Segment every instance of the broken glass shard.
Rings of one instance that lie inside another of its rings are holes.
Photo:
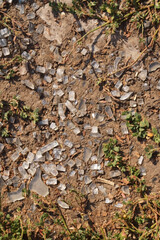
[[[36,172],[35,176],[31,181],[29,185],[29,190],[35,192],[40,195],[44,197],[48,195],[49,193],[48,187],[45,185],[41,178],[41,171],[39,167]]]
[[[10,202],[14,202],[19,200],[23,200],[25,197],[23,196],[23,192],[22,192],[24,188],[25,190],[25,183],[23,183],[18,190],[14,192],[8,193],[8,197]]]
[[[83,159],[85,162],[89,162],[87,161],[91,158],[92,154],[92,150],[90,148],[86,147],[84,149]]]
[[[69,205],[63,201],[62,201],[58,199],[57,202],[59,206],[65,209],[69,209]]]
[[[56,147],[59,145],[57,141],[54,141],[44,146],[39,149],[38,153],[43,154],[46,152],[47,152]]]

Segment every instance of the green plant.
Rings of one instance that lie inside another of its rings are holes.
[[[126,167],[124,162],[122,161],[122,157],[120,153],[120,148],[117,143],[117,140],[115,139],[110,139],[108,143],[107,144],[103,144],[103,149],[106,159],[109,160],[108,166],[113,167],[111,168],[115,167],[119,168],[122,172],[125,172],[126,171]]]
[[[152,129],[153,137],[154,142],[158,144],[160,143],[160,135],[157,129],[153,127]]]
[[[19,96],[14,96],[12,100],[8,102],[6,101],[1,101],[0,104],[0,135],[3,137],[8,137],[10,133],[9,132],[11,121],[10,122],[10,117],[12,117],[16,120],[21,119],[27,121],[25,122],[33,121],[35,125],[39,120],[39,110],[37,109],[33,110],[29,107],[25,105],[24,104],[19,98]]]
[[[131,131],[133,136],[137,136],[136,137],[141,139],[145,139],[147,135],[147,131],[150,127],[150,126],[149,122],[145,119],[142,120],[142,118],[140,114],[136,112],[133,116],[132,113],[128,112],[124,112],[123,115],[126,115],[126,122],[127,126]]]

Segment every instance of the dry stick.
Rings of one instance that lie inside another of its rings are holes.
[[[156,39],[154,39],[158,32],[160,28],[160,26],[155,32],[152,38],[152,40],[148,47],[145,47],[138,57],[137,58],[137,59],[130,64],[126,66],[111,73],[107,74],[107,77],[111,77],[110,76],[115,74],[121,71],[126,70],[132,67],[142,56],[146,51],[149,47],[150,48],[155,40]],[[104,80],[102,81],[107,81],[105,80]]]

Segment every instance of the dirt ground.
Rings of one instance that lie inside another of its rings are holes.
[[[121,188],[124,184],[123,175],[115,178],[110,178],[110,168],[105,165],[104,157],[100,159],[84,161],[84,150],[86,146],[92,152],[91,156],[98,156],[98,150],[101,143],[105,140],[112,138],[117,138],[127,162],[133,166],[144,167],[146,172],[144,179],[149,190],[148,194],[160,191],[160,158],[158,157],[148,160],[145,155],[146,141],[138,141],[131,133],[123,134],[121,129],[122,117],[122,111],[133,111],[138,112],[149,121],[152,126],[160,130],[160,89],[157,88],[160,74],[160,68],[153,72],[148,72],[150,63],[160,61],[159,49],[160,39],[159,37],[153,47],[147,50],[143,58],[126,71],[119,77],[114,76],[106,77],[113,67],[116,57],[121,57],[119,68],[123,67],[135,60],[145,47],[145,43],[139,41],[138,32],[134,26],[125,26],[113,35],[106,35],[106,28],[93,32],[79,44],[74,44],[83,34],[101,24],[98,20],[79,21],[71,15],[61,14],[56,18],[49,12],[45,20],[40,17],[41,10],[49,9],[43,2],[35,1],[39,8],[33,11],[32,2],[25,3],[25,13],[21,15],[15,4],[10,5],[7,12],[13,21],[17,30],[17,36],[7,40],[11,55],[1,57],[1,62],[8,62],[16,55],[20,55],[25,51],[34,56],[29,60],[25,59],[16,65],[12,64],[16,76],[9,80],[0,78],[0,99],[10,101],[16,94],[28,106],[32,106],[32,109],[39,108],[41,115],[41,120],[48,119],[49,124],[41,126],[39,124],[27,123],[22,120],[15,122],[14,127],[11,131],[12,137],[20,139],[22,149],[28,147],[29,151],[35,154],[41,147],[57,139],[65,157],[61,160],[54,158],[53,151],[48,152],[52,155],[52,160],[45,160],[45,164],[53,163],[65,167],[65,171],[59,171],[57,178],[58,184],[48,186],[49,194],[44,201],[55,203],[59,197],[69,205],[69,209],[61,209],[70,229],[79,228],[84,221],[82,216],[86,219],[85,223],[91,222],[94,227],[105,226],[111,217],[118,209],[114,204],[121,203],[127,199],[135,199],[138,195],[135,190],[131,190],[129,195],[124,194]],[[40,212],[39,208],[35,206],[31,196],[19,201],[8,203],[8,193],[17,191],[23,182],[28,186],[33,176],[25,180],[17,170],[26,161],[27,155],[21,155],[14,163],[10,158],[17,148],[16,144],[8,144],[5,138],[1,138],[0,142],[6,146],[0,156],[1,161],[0,166],[1,175],[5,184],[3,191],[4,200],[2,204],[6,212],[10,212],[14,215],[17,208],[20,208],[24,218],[28,217],[35,221],[39,218]],[[72,102],[77,112],[83,99],[86,106],[85,114],[80,117],[65,108],[66,119],[62,121],[58,113],[58,104],[67,102],[70,90],[75,92],[76,99]],[[123,101],[112,95],[112,90],[117,90],[115,84],[119,81],[123,84],[119,91],[121,95],[132,91],[132,96]],[[36,72],[36,66],[46,67],[49,62],[55,71],[54,75]],[[67,83],[59,81],[56,74],[58,68],[64,68],[64,75],[69,79]],[[72,155],[71,149],[63,145],[66,138],[74,144],[75,150]],[[47,175],[42,167],[43,162],[37,162],[42,172],[42,180],[46,184]],[[98,182],[99,177],[113,181],[114,186]],[[99,136],[95,137],[90,133],[93,126],[98,126]],[[139,74],[143,69],[147,69],[147,76],[145,80],[139,79]],[[81,132],[76,135],[69,125],[70,120]],[[73,188],[86,196],[76,201],[76,193],[72,192]],[[90,169],[93,163],[99,163],[102,169],[95,171]],[[22,81],[27,80],[34,84],[34,89],[28,88]],[[145,39],[153,34],[154,29],[145,30]],[[16,176],[18,177],[17,187],[8,181]],[[88,176],[92,179],[90,184],[85,184],[84,175]],[[26,15],[35,11],[35,18],[29,20]],[[51,122],[55,122],[58,127],[56,131],[50,128]],[[139,156],[144,156],[142,166],[137,165]],[[53,81],[47,82],[44,78],[45,74],[51,76]],[[41,24],[45,28],[41,33],[37,33],[37,29]],[[65,189],[61,191],[56,187],[60,184],[65,184]],[[114,203],[108,204],[104,203],[106,198],[112,199]],[[109,116],[105,109],[109,106],[113,115]],[[4,180],[5,170],[9,170],[9,178]],[[103,118],[99,120],[92,116],[97,113]],[[71,159],[75,163],[71,168],[67,163]],[[57,88],[63,92],[62,96],[56,95]],[[113,129],[113,135],[108,134],[108,129]],[[96,84],[100,80],[105,80],[101,85]],[[22,70],[28,64],[24,75]],[[29,30],[31,23],[33,24],[33,30]],[[82,54],[82,49],[86,49],[86,54]],[[96,69],[93,61],[99,65]],[[36,131],[37,138],[32,137]],[[84,169],[84,174],[79,174]],[[45,136],[49,131],[49,137]],[[83,27],[83,31],[78,30]],[[6,12],[4,7],[2,11]],[[41,93],[39,88],[43,89]],[[80,163],[78,166],[77,159]],[[1,25],[1,29],[5,27]]]

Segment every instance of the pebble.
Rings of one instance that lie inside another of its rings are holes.
[[[58,199],[57,202],[59,206],[65,209],[69,209],[69,205],[63,201],[62,201]]]
[[[35,12],[31,12],[26,15],[28,20],[30,20],[34,19],[36,15],[35,16]]]
[[[27,87],[33,90],[35,89],[33,88],[35,88],[33,83],[32,82],[28,80],[25,80],[21,82]]]
[[[106,204],[110,204],[113,203],[113,200],[108,198],[106,198],[105,201]]]
[[[153,72],[160,68],[160,63],[158,62],[154,62],[150,64],[149,67],[148,72]]]
[[[46,70],[45,67],[39,66],[36,67],[36,72],[40,73],[45,74]]]
[[[120,98],[121,101],[124,101],[129,99],[133,93],[134,92],[129,92],[127,93],[122,95]]]
[[[4,148],[4,144],[0,143],[0,154],[2,152]]]
[[[110,171],[109,175],[110,175],[111,178],[113,178],[121,176],[121,172],[118,170],[113,170],[115,171]]]
[[[65,105],[69,110],[71,113],[75,115],[75,113],[78,111],[76,109],[68,99],[65,104]]]
[[[41,34],[43,33],[44,29],[44,25],[42,24],[40,24],[37,26],[36,33]]]
[[[156,88],[159,90],[160,90],[160,80],[159,80]]]
[[[87,185],[91,183],[92,181],[92,180],[89,176],[85,175],[84,178],[85,185],[86,183]]]
[[[2,52],[4,56],[9,56],[10,55],[10,51],[8,47],[4,47],[3,49],[2,47]]]
[[[121,188],[123,193],[127,195],[130,195],[130,191],[128,186],[122,186],[122,188]]]
[[[142,70],[138,75],[139,78],[143,81],[145,81],[147,77],[147,70]]]
[[[128,135],[129,131],[128,133],[128,129],[127,126],[125,122],[122,122],[121,124],[121,128],[122,134],[127,135]]]
[[[141,165],[142,165],[144,158],[143,156],[140,156],[138,160],[138,164]]]
[[[115,204],[115,207],[118,208],[122,208],[123,206],[123,204],[122,203],[119,203]]]
[[[3,39],[4,38],[0,39],[0,47],[6,47],[7,45],[7,40],[5,38]]]
[[[115,90],[111,91],[112,96],[115,97],[119,98],[120,96],[120,92],[118,90]]]
[[[51,178],[47,180],[46,183],[48,185],[57,185],[57,179],[55,178]]]
[[[56,76],[58,82],[63,82],[64,78],[64,68],[60,67],[57,69]]]
[[[73,91],[69,91],[69,101],[75,101],[75,92]]]
[[[59,145],[57,141],[54,141],[40,148],[38,152],[40,154],[44,154],[44,153],[49,151],[58,146]]]
[[[87,54],[88,50],[84,48],[83,48],[81,52],[82,55],[85,56]]]
[[[123,85],[121,81],[119,80],[115,85],[115,89],[116,87],[119,91],[122,86]]]

